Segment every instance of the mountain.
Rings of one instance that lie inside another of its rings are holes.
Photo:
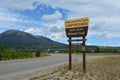
[[[0,34],[0,44],[3,45],[4,45],[8,47],[17,49],[22,50],[33,50],[39,48],[42,50],[52,49],[56,49],[65,47],[66,45],[65,44],[54,41],[46,37],[42,36],[36,36],[22,31],[16,30],[9,30],[7,31],[6,31]]]
[[[22,31],[16,30],[10,30],[6,31],[0,34],[0,45],[3,45],[9,48],[14,48],[18,50],[27,51],[37,51],[35,50],[39,48],[42,52],[43,50],[43,52],[48,51],[48,49],[52,51],[61,51],[65,52],[63,51],[68,51],[68,45],[54,41],[46,37],[42,36],[36,36]],[[88,46],[87,44],[86,48],[87,46],[87,50],[93,51],[94,49],[94,51],[99,48],[99,49],[103,51],[106,50],[118,50],[120,53],[120,47],[114,47],[110,46],[112,47],[106,46],[96,46],[90,45]],[[80,49],[80,47],[78,48],[78,44],[72,44],[72,50],[77,49]]]

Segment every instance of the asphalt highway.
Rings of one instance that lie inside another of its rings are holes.
[[[68,54],[51,54],[51,56],[36,58],[27,59],[13,60],[4,61],[0,61],[0,80],[2,80],[5,76],[6,78],[8,74],[12,74],[11,75],[17,72],[18,72],[25,71],[23,72],[28,71],[34,69],[42,68],[44,67],[48,67],[53,65],[53,66],[57,64],[67,62],[67,64],[69,59],[68,58]],[[72,58],[72,60],[77,60],[78,58],[81,62],[82,60],[82,55],[73,55]],[[88,57],[87,55],[87,60],[96,58],[105,57],[103,56],[95,56],[89,55]]]
[[[68,55],[62,54],[53,54],[50,56],[38,58],[26,59],[21,60],[23,59],[19,60],[2,61],[0,63],[0,75],[9,74],[10,73],[22,71],[31,69],[35,68],[39,68],[47,66],[52,65],[63,62],[68,60]],[[73,56],[73,59],[76,59],[80,57],[81,56]]]

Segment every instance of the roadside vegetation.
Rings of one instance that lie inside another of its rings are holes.
[[[109,49],[111,48],[103,48],[99,47],[91,48],[86,47],[86,52],[89,53],[108,53],[117,54],[115,53],[119,54],[118,53],[120,54],[120,49],[115,48]],[[80,53],[81,51],[81,50],[77,48],[73,48],[72,52],[73,50],[73,53]]]
[[[95,59],[91,60],[88,62],[87,63],[87,71],[86,75],[85,73],[83,73],[82,67],[82,63],[78,63],[78,62],[73,65],[73,67],[72,71],[68,71],[68,66],[66,66],[59,68],[56,70],[50,73],[42,74],[44,75],[37,76],[31,79],[32,80],[119,80],[120,78],[120,55],[117,56],[119,57],[107,57],[99,59]]]
[[[40,50],[38,50],[33,54],[32,52],[28,52],[18,51],[14,49],[5,47],[5,46],[0,45],[0,61],[3,60],[9,60],[18,59],[22,59],[31,58],[38,57],[49,56],[46,54],[41,54]]]

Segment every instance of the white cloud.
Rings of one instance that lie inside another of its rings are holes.
[[[19,15],[14,13],[11,13],[9,10],[0,8],[0,21],[6,21],[10,22],[8,21],[13,22],[21,22],[23,20],[21,20]]]
[[[46,22],[55,22],[55,21],[60,19],[62,16],[62,15],[59,11],[55,11],[54,14],[48,15],[43,15],[43,17],[41,19]]]
[[[63,32],[63,29],[56,26],[53,26],[49,31],[53,33]]]
[[[116,46],[114,47],[119,46],[120,46],[120,41],[116,41],[118,40],[114,41],[110,39],[106,42],[103,42],[103,46]]]
[[[85,17],[86,16],[90,18],[90,22],[88,36],[89,37],[96,35],[99,38],[120,38],[120,28],[119,30],[120,21],[119,16],[120,18],[120,0],[84,0],[28,0],[8,0],[1,0],[0,5],[1,9],[5,9],[5,10],[10,8],[20,10],[24,10],[29,9],[34,10],[35,6],[32,5],[35,1],[40,3],[42,3],[47,4],[53,8],[57,9],[58,7],[69,11],[68,15],[67,13],[68,19],[74,18],[83,17]],[[48,31],[47,32],[51,31],[52,32],[48,35],[52,38],[56,40],[60,39],[59,38],[57,35],[61,36],[60,34],[66,33],[64,31],[64,20],[61,20],[61,17],[64,16],[63,14],[56,10],[54,14],[44,15],[42,18],[43,21],[42,25],[45,26],[45,30],[47,28]],[[1,23],[5,21],[20,22],[26,20],[20,19],[20,15],[16,15],[12,13],[12,14],[9,12],[5,12],[4,10],[0,10],[0,19]],[[35,34],[44,33],[45,33],[44,29],[40,30],[36,28],[31,28],[25,31],[30,32]],[[35,21],[34,22],[34,23],[39,24],[41,24]]]
[[[9,28],[13,28],[14,26],[14,28],[18,27],[18,28],[23,26],[18,24],[26,24],[26,23],[31,21],[29,20],[24,20],[25,16],[18,14],[20,13],[9,11],[11,10],[0,8],[0,27]]]
[[[59,41],[66,38],[66,37],[65,33],[61,32],[60,33],[56,33],[50,34],[50,36],[49,37],[54,40],[57,41]]]
[[[0,28],[11,29],[27,28],[29,28],[34,27],[31,25],[41,26],[42,23],[42,26],[45,24],[39,21],[37,21],[30,19],[29,20],[26,18],[27,17],[20,14],[17,12],[11,11],[7,9],[0,8]]]
[[[65,32],[62,31],[62,32],[49,32],[49,29],[44,29],[43,27],[42,29],[38,29],[38,28],[29,28],[29,29],[24,30],[24,32],[27,32],[27,33],[33,34],[33,35],[42,35],[42,36],[45,36],[55,41],[58,41],[61,42],[63,39],[66,39],[66,35]],[[23,30],[22,31],[23,31]]]
[[[2,0],[0,3],[0,7],[3,8],[10,8],[22,10],[29,9],[34,9],[34,6],[32,4],[35,2],[43,3],[53,5],[51,6],[56,7],[69,8],[67,9],[73,8],[76,4],[78,5],[87,4],[91,1],[93,0],[58,0],[60,1],[52,0],[28,0],[30,1],[26,0],[13,0],[15,1],[11,0],[3,0],[5,1]],[[70,6],[73,5],[74,5],[74,6]],[[65,4],[66,3],[68,4]]]
[[[27,29],[24,31],[35,35],[42,35],[47,31],[44,29],[32,28],[28,28],[30,29]]]
[[[61,0],[59,1],[54,2],[56,1],[49,2],[51,1],[47,1],[47,4],[50,4],[51,6],[57,8],[55,7],[60,7],[64,9],[68,10],[71,12],[68,15],[68,19],[73,18],[75,18],[87,16],[91,19],[90,20],[89,32],[88,36],[92,36],[97,35],[99,37],[109,38],[113,38],[117,37],[118,38],[120,37],[119,33],[120,31],[119,29],[120,21],[119,17],[120,11],[119,12],[120,6],[119,4],[120,2],[119,0],[113,0],[115,1],[109,0],[102,1],[100,0],[68,0],[70,1],[64,0],[66,1]],[[63,3],[68,3],[66,4]]]
[[[13,0],[15,1],[11,0],[3,0],[5,1],[1,0],[0,3],[0,7],[3,8],[9,9],[7,8],[20,10],[30,9],[34,9],[34,6],[31,4],[35,1],[38,1],[36,0],[28,0],[30,1],[26,0]]]
[[[89,37],[95,35],[98,37],[111,38],[119,38],[120,36],[119,31],[120,33],[119,27],[120,23],[120,19],[117,17],[119,16],[113,17],[112,16],[110,17],[106,18],[108,17],[104,17],[100,18],[102,17],[98,18],[94,18],[92,19],[91,17],[91,20],[89,28],[89,34],[88,35]]]

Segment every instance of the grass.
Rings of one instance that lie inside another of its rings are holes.
[[[77,63],[74,64],[73,67],[72,71],[68,71],[68,66],[66,66],[59,68],[58,69],[53,71],[53,72],[46,74],[38,76],[40,77],[35,77],[30,80],[120,80],[120,56],[117,57],[107,57],[99,59],[94,59],[88,62],[87,63],[87,72],[88,73],[84,74],[82,68],[82,63],[79,64]]]
[[[32,58],[36,58],[35,54],[34,54],[31,52],[24,52],[13,50],[5,50],[5,51],[1,53],[2,57],[2,59],[0,59],[0,61],[5,60],[10,60],[23,59]],[[46,53],[42,54],[39,56],[39,57],[50,56],[50,54],[44,54]],[[38,58],[38,57],[37,57],[37,58]]]
[[[10,49],[6,49],[5,51],[1,53],[2,57],[2,60],[10,60],[19,59],[32,58],[33,56],[33,54],[28,52],[22,52]]]

